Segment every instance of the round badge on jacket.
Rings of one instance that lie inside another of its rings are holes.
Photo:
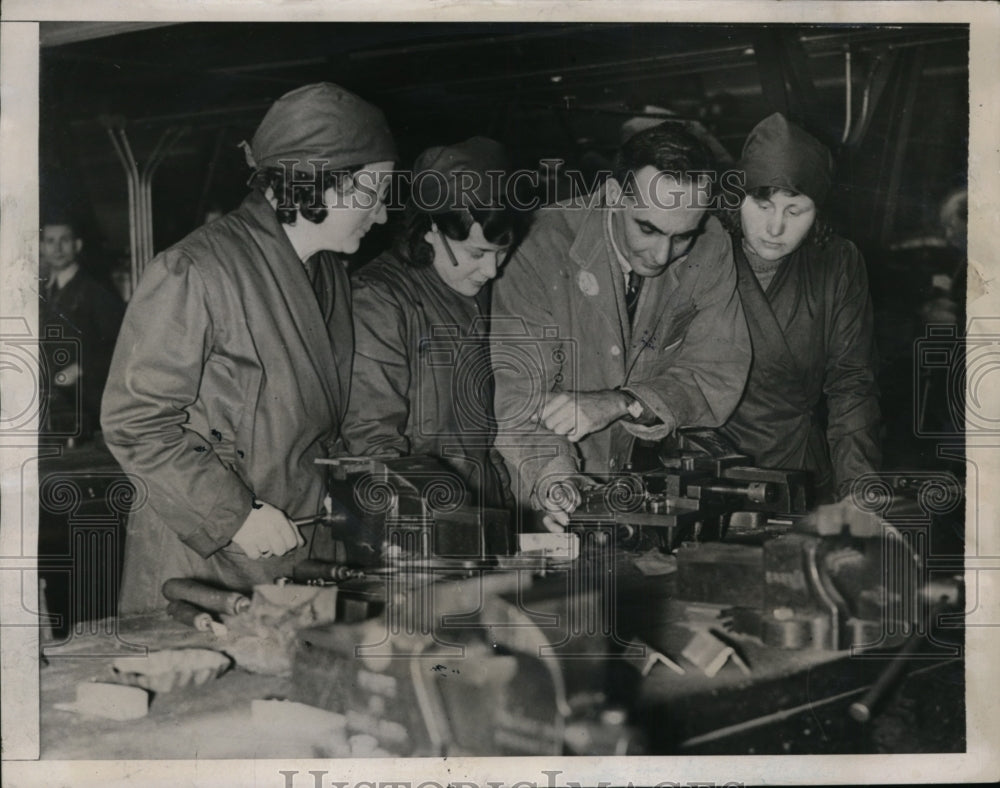
[[[589,297],[597,296],[601,290],[597,279],[590,271],[581,271],[578,275],[577,279],[580,290]]]

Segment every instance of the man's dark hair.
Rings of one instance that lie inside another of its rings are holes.
[[[410,198],[405,205],[399,240],[399,245],[407,262],[416,267],[430,266],[434,259],[434,249],[424,238],[433,222],[448,239],[459,242],[467,240],[473,224],[478,222],[482,227],[484,239],[495,246],[511,247],[523,236],[524,224],[521,216],[511,208],[478,209],[473,207],[466,209],[430,214],[422,210]]]
[[[658,171],[672,174],[680,180],[691,180],[697,173],[714,172],[716,168],[714,157],[703,143],[677,123],[667,122],[636,133],[623,144],[616,154],[613,166],[613,176],[626,190],[632,187],[631,181],[635,173],[647,166],[652,166]]]
[[[46,227],[53,226],[64,226],[69,227],[75,239],[81,239],[80,223],[71,213],[63,211],[52,211],[43,215],[40,229],[43,231]]]
[[[360,165],[348,169],[332,170],[317,167],[313,173],[308,173],[275,167],[268,167],[255,173],[251,180],[251,185],[262,193],[270,186],[277,201],[276,214],[282,224],[294,225],[298,215],[313,223],[321,223],[327,215],[328,209],[322,202],[327,189],[333,188],[342,194],[347,176],[352,177],[366,166]]]

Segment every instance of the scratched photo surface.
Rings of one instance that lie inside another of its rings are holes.
[[[707,15],[687,3],[602,7],[585,16],[563,7],[439,11],[317,10],[302,2],[241,14],[223,4],[79,12],[56,3],[8,8],[2,22],[2,360],[4,761],[13,784],[250,784],[290,788],[367,785],[739,785],[765,781],[870,783],[998,776],[990,715],[995,693],[997,412],[996,197],[997,8],[961,3],[900,3],[895,13],[820,2],[805,23],[801,3],[756,3]],[[290,90],[330,82],[358,96],[322,117],[324,92],[275,119],[268,109]],[[638,138],[693,144],[698,152],[625,177]],[[288,544],[248,543],[239,524],[273,514],[287,524]],[[472,229],[452,227],[445,199],[477,200]],[[301,206],[321,193],[327,205],[313,221]]]

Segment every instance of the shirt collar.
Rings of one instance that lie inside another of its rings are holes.
[[[60,270],[50,277],[50,288],[57,285],[60,289],[65,287],[73,278],[77,273],[79,269],[79,263],[74,263],[64,269]]]

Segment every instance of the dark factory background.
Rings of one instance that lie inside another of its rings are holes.
[[[71,195],[89,215],[90,230],[112,255],[121,257],[128,244],[125,177],[102,122],[123,120],[139,165],[170,126],[187,128],[156,173],[153,194],[155,249],[162,249],[185,235],[212,209],[228,210],[240,202],[248,172],[238,142],[250,136],[270,102],[289,89],[312,81],[333,80],[383,107],[398,138],[405,166],[425,146],[485,133],[507,144],[518,166],[535,167],[542,157],[557,157],[585,171],[597,154],[608,157],[617,145],[621,122],[651,104],[703,122],[735,157],[751,126],[774,110],[784,110],[837,149],[839,187],[829,209],[847,235],[864,248],[873,249],[928,230],[943,194],[964,179],[967,157],[968,103],[968,31],[966,25],[875,27],[629,24],[179,24],[110,35],[92,27],[42,25],[41,149],[43,197]]]

